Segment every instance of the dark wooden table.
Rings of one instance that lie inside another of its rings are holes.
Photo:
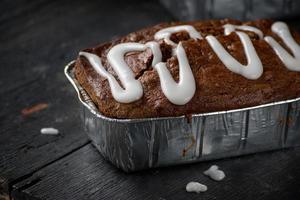
[[[155,1],[141,1],[137,0],[121,1],[112,0],[108,1],[77,1],[65,0],[61,1],[41,0],[31,1],[19,0],[13,1],[5,0],[0,2],[0,100],[1,104],[0,115],[0,200],[12,198],[16,200],[21,199],[63,199],[79,200],[88,199],[158,199],[162,200],[193,199],[300,199],[300,148],[290,149],[210,162],[144,171],[130,174],[126,174],[118,170],[105,161],[89,141],[84,132],[79,116],[80,112],[73,89],[66,79],[63,73],[64,65],[76,57],[79,50],[111,39],[135,30],[161,22],[175,20],[172,16]],[[203,171],[213,164],[217,164],[224,170],[227,176],[223,182],[215,182],[203,176]],[[202,194],[190,194],[185,192],[185,185],[190,181],[198,181],[207,185],[208,191]],[[40,128],[54,126],[60,130],[60,135],[40,135]],[[42,104],[47,106],[37,112],[25,113],[23,109]],[[299,24],[296,20],[289,22],[300,31]]]

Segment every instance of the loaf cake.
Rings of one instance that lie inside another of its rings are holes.
[[[103,115],[113,118],[143,118],[179,116],[243,108],[300,97],[300,34],[292,30],[284,22],[274,22],[270,20],[261,20],[245,22],[225,19],[204,21],[163,23],[131,33],[118,39],[95,47],[82,50],[75,63],[75,77],[88,94]]]

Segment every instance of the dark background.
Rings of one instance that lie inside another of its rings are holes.
[[[212,9],[209,1],[187,1],[183,4],[164,1],[164,5],[173,8],[169,11],[157,1],[140,1],[136,0],[120,1],[115,0],[105,1],[95,0],[87,1],[81,0],[77,1],[65,0],[60,1],[42,0],[33,1],[25,0],[2,0],[0,4],[0,112],[0,200],[12,198],[17,199],[119,199],[158,199],[162,200],[187,199],[299,199],[300,175],[300,148],[269,152],[235,158],[175,167],[156,169],[130,174],[125,174],[112,166],[102,158],[86,137],[79,117],[80,111],[75,93],[63,73],[64,65],[75,58],[80,50],[104,42],[133,31],[165,21],[172,21],[180,19],[213,18],[230,16],[238,6],[231,6],[233,12],[219,12],[219,4]],[[293,27],[300,30],[300,23],[298,22],[296,1],[283,1],[287,4],[280,4],[281,1],[264,1],[268,12],[260,12],[270,14],[275,4],[282,5],[282,12],[277,11],[278,15],[268,15],[273,18],[283,18]],[[227,176],[222,182],[214,182],[202,174],[211,164],[217,164],[224,170]],[[185,193],[185,185],[191,181],[198,181],[208,186],[208,191],[202,194]],[[22,114],[21,110],[41,103],[49,105],[46,109],[27,115]],[[60,130],[60,135],[40,135],[40,128],[54,126]],[[236,14],[236,18],[256,18],[253,9],[244,14],[242,10],[240,15]],[[248,3],[243,9],[251,8],[248,4],[253,1],[242,1]],[[203,8],[205,4],[206,8],[197,14],[197,9]]]

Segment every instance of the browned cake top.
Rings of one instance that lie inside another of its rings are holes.
[[[189,34],[184,31],[180,31],[171,35],[171,40],[176,43],[181,41],[187,56],[189,64],[194,76],[196,85],[196,90],[194,95],[190,101],[183,105],[175,105],[168,100],[162,91],[159,77],[156,70],[151,65],[153,57],[151,50],[130,52],[125,55],[125,61],[134,73],[136,79],[141,82],[143,89],[143,95],[139,100],[129,103],[121,103],[115,100],[112,95],[110,86],[107,79],[98,74],[86,58],[81,56],[77,58],[75,68],[75,74],[78,81],[87,92],[98,107],[99,111],[106,116],[116,118],[141,118],[171,116],[176,116],[234,109],[252,106],[299,97],[300,95],[300,72],[290,70],[286,67],[270,45],[263,39],[253,32],[249,31],[241,31],[247,34],[250,38],[263,66],[263,73],[257,80],[251,80],[229,70],[225,66],[205,39],[196,39],[190,38]],[[118,80],[118,77],[113,69],[107,59],[107,55],[110,49],[117,44],[121,43],[132,42],[145,43],[154,40],[154,34],[160,30],[167,27],[182,25],[192,25],[204,38],[208,35],[213,35],[234,58],[242,64],[248,64],[242,43],[235,31],[228,35],[224,35],[224,30],[223,25],[228,24],[253,26],[261,30],[265,36],[271,36],[283,46],[287,51],[292,52],[278,35],[272,32],[271,27],[273,22],[269,20],[262,20],[247,22],[242,22],[235,20],[209,20],[211,21],[164,23],[132,33],[117,40],[100,45],[94,48],[86,49],[84,51],[98,55],[101,59],[104,68]],[[164,40],[158,40],[162,54],[162,61],[167,63],[167,67],[176,81],[179,81],[179,72],[177,56],[172,54],[172,46],[167,44]],[[300,34],[291,30],[292,36],[300,44]]]

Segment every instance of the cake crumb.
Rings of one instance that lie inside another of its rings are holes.
[[[25,116],[32,114],[36,112],[38,112],[44,109],[48,108],[48,104],[46,103],[41,103],[37,104],[31,107],[25,108],[21,110],[22,115]]]
[[[59,130],[52,127],[47,127],[49,128],[42,128],[40,132],[41,132],[41,134],[51,135],[55,135],[59,134]]]
[[[209,169],[203,172],[205,176],[206,175],[208,176],[212,179],[216,181],[220,181],[224,179],[225,177],[225,173],[221,170],[218,169],[220,168],[216,165],[212,165]]]
[[[198,182],[189,182],[186,186],[186,191],[189,192],[193,192],[198,193],[207,191],[207,186]]]

